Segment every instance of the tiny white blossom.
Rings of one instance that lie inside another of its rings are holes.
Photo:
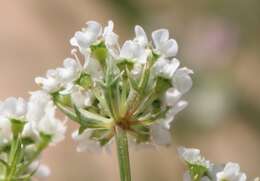
[[[154,65],[154,70],[156,75],[159,76],[160,76],[167,79],[172,79],[172,78],[174,74],[178,68],[180,64],[179,60],[175,58],[174,58],[171,60],[170,60],[163,58],[159,58]]]
[[[153,32],[152,33],[152,37],[156,50],[162,55],[166,57],[172,57],[176,55],[178,50],[178,46],[176,41],[173,39],[169,39],[169,31],[166,29],[160,29]]]
[[[85,28],[81,31],[76,32],[74,36],[70,41],[71,45],[74,46],[78,47],[82,53],[83,52],[86,51],[90,46],[93,43],[97,40],[100,35],[102,31],[102,26],[97,22],[93,21],[89,21],[85,24],[87,24],[86,28]]]
[[[27,105],[23,98],[19,98],[11,97],[9,98],[8,98],[0,104],[0,116],[6,117],[6,118],[10,119],[15,118],[19,119],[19,118],[23,117],[27,110]]]
[[[49,70],[47,71],[46,78],[42,77],[37,77],[35,78],[35,82],[41,86],[42,86],[42,89],[46,91],[51,93],[57,91],[63,87],[65,87],[67,83],[68,83],[78,78],[82,69],[82,68],[79,62],[77,62],[77,60],[70,58],[68,58],[64,60],[63,67],[62,67],[55,69]]]
[[[147,60],[148,54],[149,52],[141,45],[133,41],[129,40],[128,39],[123,45],[120,51],[120,57],[126,59],[128,59],[130,61],[137,62],[143,64],[145,64]]]
[[[52,136],[52,143],[56,143],[60,141],[64,138],[64,136],[66,129],[63,122],[62,122],[55,117],[55,109],[56,109],[48,94],[42,91],[35,91],[37,92],[32,92],[31,95],[28,105],[28,111],[26,116],[28,123],[30,124],[26,125],[23,135],[29,135],[35,137],[39,136],[39,133],[43,133]]]
[[[74,80],[78,77],[80,73],[82,68],[80,63],[78,62],[74,59],[70,58],[67,58],[64,60],[63,67],[57,69],[59,76],[60,80],[64,83],[66,83],[70,82]]]
[[[53,70],[48,70],[46,74],[46,78],[42,77],[36,77],[35,79],[35,83],[41,86],[43,90],[47,91],[48,92],[53,92],[57,91],[60,87],[60,81],[58,77],[58,73],[57,70],[51,69]]]
[[[240,172],[240,166],[236,163],[235,163],[230,162],[226,164],[223,171],[217,173],[217,181],[246,181],[247,178],[245,173]]]
[[[190,164],[199,165],[204,167],[208,169],[209,167],[210,169],[211,163],[207,160],[205,160],[205,158],[201,156],[200,150],[192,148],[188,148],[180,147],[179,149],[178,147],[178,152],[181,157],[187,162]]]

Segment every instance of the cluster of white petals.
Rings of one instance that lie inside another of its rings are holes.
[[[77,31],[70,41],[72,46],[78,48],[84,59],[82,64],[73,48],[72,53],[75,59],[69,58],[65,59],[63,67],[54,69],[47,71],[46,77],[36,77],[35,82],[41,86],[43,90],[49,93],[58,107],[71,119],[79,123],[81,128],[73,133],[73,137],[79,144],[78,150],[92,150],[92,148],[108,145],[113,139],[115,127],[120,127],[124,129],[128,132],[130,137],[138,143],[150,143],[151,141],[161,145],[167,145],[171,143],[170,126],[177,113],[183,110],[189,104],[181,98],[191,89],[192,85],[191,75],[193,71],[185,67],[181,67],[180,62],[176,57],[178,50],[178,45],[176,41],[171,38],[167,29],[159,29],[151,33],[151,42],[143,28],[138,25],[134,28],[135,36],[133,39],[127,40],[120,46],[119,41],[119,37],[114,31],[114,25],[112,21],[108,21],[108,25],[104,29],[100,23],[93,21],[89,21],[81,31]]]
[[[66,129],[64,122],[60,121],[55,115],[55,110],[56,108],[49,94],[43,91],[30,92],[32,93],[28,101],[23,100],[25,99],[10,97],[0,103],[0,154],[2,163],[13,164],[19,165],[19,172],[17,171],[20,175],[12,175],[12,177],[18,178],[27,175],[34,175],[38,177],[46,177],[51,173],[47,166],[40,164],[37,160],[43,150],[49,145],[55,144],[61,141],[64,137]],[[9,160],[13,157],[14,149],[17,149],[15,153],[21,156],[20,162],[16,162],[19,160]],[[9,174],[7,169],[7,173],[0,170],[0,179],[4,178],[4,174]]]
[[[247,181],[247,177],[245,173],[241,172],[239,164],[231,162],[229,162],[225,164],[220,164],[220,165],[212,163],[211,162],[207,160],[201,155],[200,150],[192,148],[188,148],[180,147],[178,151],[183,160],[187,163],[188,167],[188,171],[184,174],[183,180],[186,181]],[[255,178],[254,181],[258,180],[260,178]]]

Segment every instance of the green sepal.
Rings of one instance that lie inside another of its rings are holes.
[[[99,141],[100,145],[103,146],[105,145],[110,141],[114,134],[111,130],[107,129],[100,129],[96,130],[93,130],[93,131],[90,137],[91,138],[96,140]]]
[[[21,139],[22,144],[25,146],[27,146],[35,143],[35,142],[32,138],[28,137],[25,137]]]
[[[153,51],[152,52],[148,57],[148,60],[151,64],[152,65],[157,61],[160,56],[159,54]]]
[[[76,84],[77,84],[86,89],[90,89],[92,87],[93,83],[90,75],[86,73],[82,73],[80,77],[76,82]]]
[[[80,123],[79,119],[78,119],[76,114],[72,111],[71,110],[71,109],[65,106],[58,102],[55,102],[55,104],[59,109],[60,110],[69,118],[72,120],[77,122]]]
[[[106,59],[108,55],[108,51],[105,45],[104,41],[102,41],[96,44],[94,44],[90,46],[92,54],[99,62],[102,66],[105,66],[106,62]]]
[[[103,117],[97,114],[89,112],[89,111],[79,108],[78,109],[75,105],[74,108],[74,109],[81,126],[83,126],[87,128],[110,128],[111,122],[111,120]]]
[[[123,71],[127,69],[130,70],[132,70],[134,66],[134,63],[133,62],[126,59],[122,59],[124,60],[120,60],[118,64],[117,62],[117,65],[121,72],[122,71]]]
[[[205,176],[208,170],[205,166],[200,165],[196,164],[192,164],[188,163],[189,172],[191,177],[193,181],[200,181],[203,176]]]
[[[139,124],[134,124],[136,125],[132,125],[130,128],[132,132],[133,132],[136,139],[137,144],[138,143],[141,143],[150,141],[150,129],[146,126]]]
[[[88,128],[85,126],[80,126],[78,132],[79,136],[80,135]]]
[[[58,92],[54,93],[52,93],[52,95],[54,102],[56,102],[64,106],[71,106],[72,104],[71,96],[69,95],[63,95]]]
[[[11,126],[12,132],[14,137],[17,138],[20,133],[22,133],[25,123],[26,122],[18,119],[11,118],[13,119],[9,120],[11,121]]]
[[[171,82],[170,80],[160,77],[158,77],[156,82],[155,91],[157,95],[160,95],[165,92],[165,91],[171,87],[172,87]]]
[[[44,133],[41,132],[40,135],[41,140],[37,146],[39,150],[42,150],[46,148],[51,141],[52,139],[52,135],[51,135]]]

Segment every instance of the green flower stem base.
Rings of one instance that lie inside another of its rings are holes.
[[[128,143],[127,132],[122,129],[118,127],[117,129],[116,127],[116,137],[117,151],[119,164],[120,174],[121,181],[131,181],[131,177],[130,162],[129,158]]]

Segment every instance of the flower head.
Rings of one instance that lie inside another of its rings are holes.
[[[217,181],[246,181],[247,178],[245,173],[240,172],[240,166],[236,163],[235,163],[230,162],[226,164],[223,171],[217,173]]]
[[[118,42],[119,36],[113,31],[114,25],[111,20],[104,29],[99,23],[90,20],[82,31],[77,31],[71,40],[71,44],[77,47],[85,59],[84,64],[81,66],[74,50],[73,55],[77,61],[72,61],[64,62],[63,68],[55,68],[52,75],[47,75],[47,78],[37,78],[36,82],[40,84],[44,90],[48,92],[55,104],[64,113],[71,119],[78,123],[80,127],[73,135],[74,139],[79,142],[78,150],[91,150],[91,148],[102,147],[108,146],[114,138],[117,127],[123,130],[137,143],[148,143],[152,142],[163,145],[168,145],[171,141],[170,127],[172,122],[176,115],[186,107],[188,103],[182,99],[191,87],[192,83],[191,77],[192,71],[186,68],[180,67],[181,62],[174,57],[177,53],[178,48],[175,40],[169,38],[169,34],[168,30],[162,29],[157,30],[152,33],[153,46],[143,28],[138,25],[134,27],[135,35],[134,39],[126,40],[121,47]]]

